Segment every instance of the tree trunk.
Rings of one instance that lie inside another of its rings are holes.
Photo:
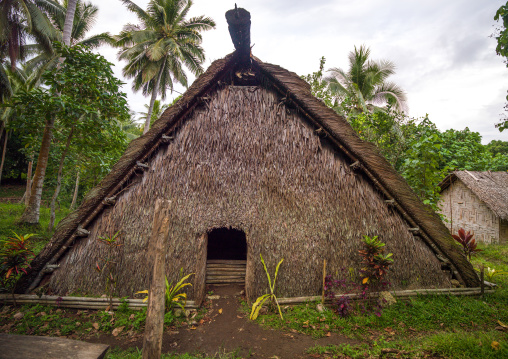
[[[55,120],[54,116],[46,120],[43,136],[32,187],[28,204],[20,219],[20,223],[33,224],[39,224],[40,208],[44,179],[49,157],[49,153],[51,142],[52,132]],[[65,45],[70,46],[70,41],[77,0],[69,0],[68,3],[64,26],[63,41]],[[59,58],[59,65],[63,62],[64,58]]]
[[[73,22],[77,3],[77,0],[68,0],[65,20],[63,32],[63,42],[66,46],[70,46],[71,36],[73,26]]]
[[[43,185],[48,161],[53,127],[55,119],[51,116],[46,122],[43,134],[40,151],[38,156],[37,165],[34,176],[28,204],[23,213],[20,219],[20,223],[33,224],[39,224],[40,206],[41,202]]]
[[[66,155],[70,146],[71,140],[74,130],[74,125],[71,129],[67,139],[64,151],[62,153],[59,165],[57,176],[57,184],[51,201],[50,210],[50,219],[48,227],[48,231],[52,231],[54,224],[56,215],[55,212],[55,204],[61,188],[62,176],[63,168]]]
[[[165,257],[169,233],[169,210],[170,202],[166,200],[157,199],[155,207],[152,229],[150,240],[153,255],[149,263],[154,263],[153,272],[149,293],[148,305],[143,346],[143,359],[153,359],[161,357],[165,304]]]
[[[3,169],[5,159],[6,151],[7,144],[9,131],[5,131],[4,142],[2,153],[2,156],[0,164],[0,184],[1,182],[1,181]],[[1,131],[0,134],[1,135]],[[1,136],[0,137],[1,139]]]
[[[75,207],[77,199],[79,186],[80,176],[80,170],[78,166],[78,168],[76,178],[76,180],[74,192],[72,200],[70,207],[71,211]]]
[[[161,67],[152,94],[148,111],[147,116],[144,127],[143,134],[147,133],[150,127],[151,118],[155,101],[157,96],[157,93],[161,78],[163,70],[163,67]]]
[[[28,206],[29,201],[30,197],[32,182],[32,173],[33,161],[32,159],[29,163],[28,167],[27,176],[27,182],[25,194],[25,206]]]

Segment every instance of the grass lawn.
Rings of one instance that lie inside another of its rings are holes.
[[[49,240],[54,231],[48,232],[47,228],[49,223],[50,211],[48,207],[41,207],[40,212],[40,227],[38,228],[30,226],[21,225],[17,223],[23,212],[24,208],[24,204],[14,203],[0,203],[0,240],[4,240],[13,236],[13,232],[22,235],[33,233],[35,235],[30,239],[33,245],[33,250],[37,255]],[[70,212],[67,208],[56,209],[56,217],[55,224],[59,224],[57,223]]]
[[[316,337],[323,337],[335,332],[357,340],[359,345],[316,346],[308,350],[308,355],[317,358],[416,358],[436,357],[443,358],[508,358],[508,327],[504,328],[508,323],[508,275],[496,275],[490,280],[498,284],[496,292],[483,297],[433,296],[421,296],[405,301],[400,301],[384,310],[381,317],[374,315],[353,315],[342,319],[329,308],[320,314],[316,309],[316,302],[284,308],[284,320],[280,320],[276,313],[261,314],[257,320],[261,325],[291,332],[299,332]],[[125,308],[112,313],[101,311],[81,311],[60,309],[38,305],[26,305],[18,308],[4,307],[0,313],[0,332],[21,334],[66,336],[77,339],[101,334],[114,335],[114,330],[123,326],[121,336],[142,335],[146,315],[144,311],[131,311]],[[52,235],[46,229],[49,218],[49,209],[41,208],[41,229],[19,226],[16,222],[23,210],[23,204],[0,203],[0,240],[11,236],[13,231],[19,234],[36,233],[33,242],[35,253],[39,252]],[[475,267],[484,266],[508,272],[508,244],[502,245],[480,246],[484,250],[472,259]],[[116,348],[107,355],[108,359],[140,358],[140,351],[135,348],[124,350]],[[177,355],[165,355],[164,358],[186,359],[207,358],[198,354],[181,354]],[[165,319],[168,327],[177,327],[184,324],[169,313]],[[236,358],[236,353],[217,353],[214,358]],[[69,212],[64,209],[57,211],[57,222]],[[23,318],[15,320],[14,315],[18,312],[23,312]],[[197,318],[207,315],[203,310]],[[251,309],[244,305],[245,311]]]
[[[508,358],[508,327],[503,328],[501,324],[508,325],[508,275],[500,275],[493,278],[498,287],[495,293],[486,295],[482,298],[461,296],[422,296],[406,301],[400,301],[384,310],[381,317],[374,315],[355,315],[345,318],[340,318],[330,310],[318,314],[315,302],[286,308],[283,322],[275,313],[261,316],[257,319],[259,324],[283,330],[300,332],[319,337],[331,332],[338,332],[362,342],[362,344],[323,347],[317,346],[309,350],[310,354],[324,358],[376,358],[382,355],[389,357],[424,358],[430,356],[448,358]],[[478,267],[482,264],[488,267],[508,272],[508,245],[480,246],[484,251],[473,258],[473,266]]]

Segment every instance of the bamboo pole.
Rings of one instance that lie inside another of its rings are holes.
[[[109,298],[73,297],[68,297],[50,296],[44,295],[40,297],[36,295],[18,294],[14,294],[14,299],[11,294],[0,294],[0,301],[7,303],[13,303],[15,298],[17,303],[28,303],[50,305],[57,306],[57,299],[59,298],[59,307],[67,308],[104,310],[109,304]],[[476,288],[452,288],[438,289],[404,290],[391,292],[397,299],[401,299],[413,297],[420,295],[442,295],[469,296],[481,294],[481,287]],[[297,304],[321,300],[322,296],[304,296],[306,297],[278,298],[279,304]],[[141,299],[125,299],[130,309],[137,310],[144,308],[147,304]],[[187,310],[199,308],[194,301],[187,301],[186,306]],[[122,299],[118,298],[113,298],[113,309],[116,309],[122,303]],[[484,294],[494,293],[496,291],[484,288]],[[355,295],[349,295],[353,300]]]
[[[156,359],[161,357],[165,303],[165,256],[169,234],[169,215],[170,201],[158,199],[156,200],[150,245],[153,246],[154,260],[153,274],[149,291],[148,307],[143,345],[143,359]]]
[[[321,303],[324,304],[325,298],[325,287],[326,269],[326,259],[324,259],[323,264],[323,272],[322,289],[322,294]]]

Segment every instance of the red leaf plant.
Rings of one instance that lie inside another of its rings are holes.
[[[475,239],[473,239],[474,234],[471,234],[469,230],[466,234],[465,229],[461,228],[458,231],[458,235],[452,235],[456,242],[458,242],[463,248],[464,253],[470,262],[471,260],[471,256],[483,250],[477,248],[477,244]]]

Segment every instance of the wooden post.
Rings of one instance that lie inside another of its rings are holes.
[[[149,296],[142,355],[143,359],[157,359],[161,357],[163,329],[165,306],[165,258],[169,233],[169,213],[170,201],[159,199],[156,201],[153,222],[152,231],[149,244],[153,251],[153,261],[154,265],[151,283],[149,290]]]
[[[250,60],[250,37],[251,17],[249,12],[242,8],[237,8],[235,3],[235,8],[226,12],[226,18],[230,35],[236,50],[239,55],[240,62],[245,63]]]
[[[480,275],[481,285],[481,295],[483,298],[484,294],[484,286],[485,288],[484,279],[484,266],[482,263]]]
[[[322,298],[321,302],[324,306],[325,288],[326,270],[326,259],[324,259],[323,268],[323,272],[322,289]]]

